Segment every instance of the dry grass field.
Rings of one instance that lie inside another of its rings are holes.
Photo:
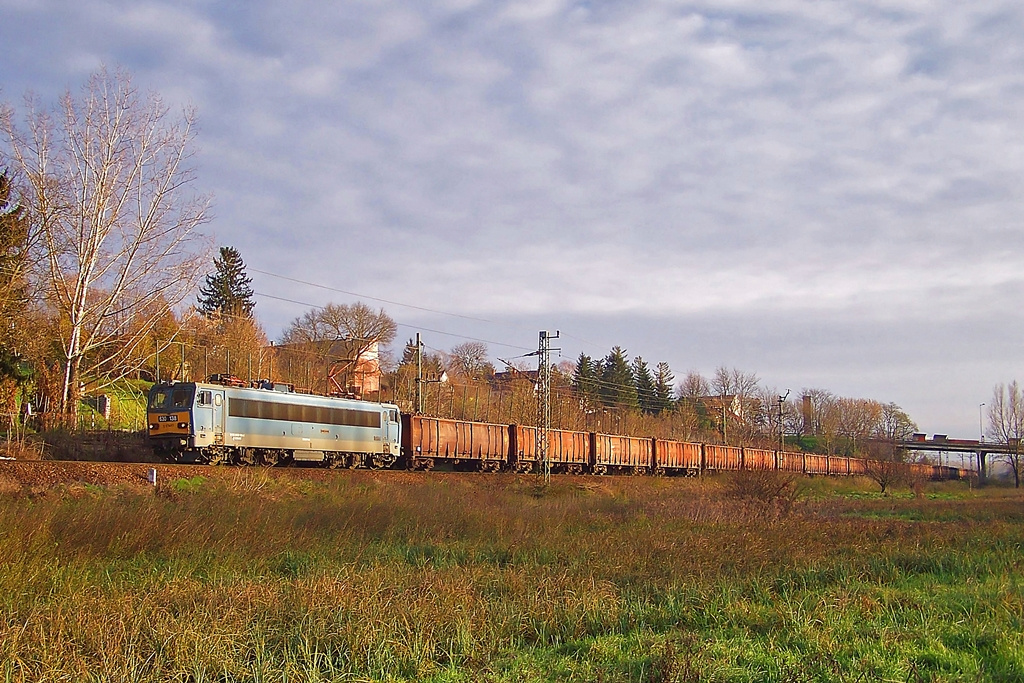
[[[0,679],[10,681],[795,681],[1024,681],[1024,498],[1004,489],[970,490],[965,483],[933,484],[881,498],[867,482],[818,479],[761,483],[743,479],[556,478],[548,489],[529,476],[163,468],[156,489],[143,482],[144,466],[121,471],[77,464],[52,477],[39,470],[0,469]]]

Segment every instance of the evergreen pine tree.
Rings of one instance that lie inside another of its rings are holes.
[[[632,371],[624,349],[616,345],[601,363],[599,392],[602,402],[607,406],[620,409],[634,409],[638,408],[637,394]]]
[[[574,371],[572,383],[577,396],[583,403],[586,409],[590,409],[596,406],[599,401],[598,388],[599,377],[598,372],[598,364],[589,356],[581,352],[576,364]]]
[[[404,347],[402,357],[398,364],[401,366],[410,365],[415,367],[417,362],[417,348],[414,338],[410,338]]]
[[[217,313],[226,316],[239,316],[250,317],[255,304],[253,297],[254,293],[250,286],[251,280],[246,274],[245,265],[237,249],[229,246],[220,248],[220,256],[214,259],[215,273],[206,276],[205,283],[201,286],[198,301],[199,310],[208,316]]]
[[[656,413],[660,413],[671,408],[674,400],[673,391],[673,385],[674,377],[668,364],[664,362],[659,362],[656,368],[655,375],[655,383]]]
[[[631,368],[637,395],[639,407],[644,413],[653,414],[657,413],[656,398],[656,388],[654,378],[647,363],[638,355],[633,360]]]

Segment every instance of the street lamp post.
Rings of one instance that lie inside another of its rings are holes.
[[[983,418],[982,419],[983,411],[983,407],[987,404],[983,403],[979,403],[979,429],[980,437],[979,442],[983,443],[984,441]]]
[[[979,444],[984,443],[983,414],[983,409],[986,404],[981,402],[979,405]],[[980,450],[977,454],[978,461],[977,464],[977,469],[980,478],[981,474],[983,454]],[[972,461],[972,468],[974,468],[974,464]]]

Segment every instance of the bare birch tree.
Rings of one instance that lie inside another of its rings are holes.
[[[102,386],[135,370],[132,360],[147,357],[139,351],[149,338],[148,327],[192,293],[210,248],[198,230],[208,219],[209,199],[190,191],[196,174],[191,165],[196,116],[190,109],[175,118],[157,94],[140,95],[126,72],[102,70],[92,76],[77,97],[67,92],[52,112],[27,97],[24,127],[18,124],[13,106],[0,108],[0,123],[11,156],[29,187],[23,203],[43,236],[48,262],[48,303],[58,322],[63,371],[59,411],[76,415],[79,382],[86,377]],[[135,314],[132,326],[111,324],[128,312]]]

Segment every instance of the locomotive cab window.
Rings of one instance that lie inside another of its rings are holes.
[[[153,390],[150,396],[149,403],[149,408],[156,411],[167,410],[176,410],[186,408],[191,404],[192,393],[188,388],[180,387],[166,387]]]
[[[209,391],[200,391],[198,398],[198,404],[201,406],[208,406],[212,405],[212,393]]]

